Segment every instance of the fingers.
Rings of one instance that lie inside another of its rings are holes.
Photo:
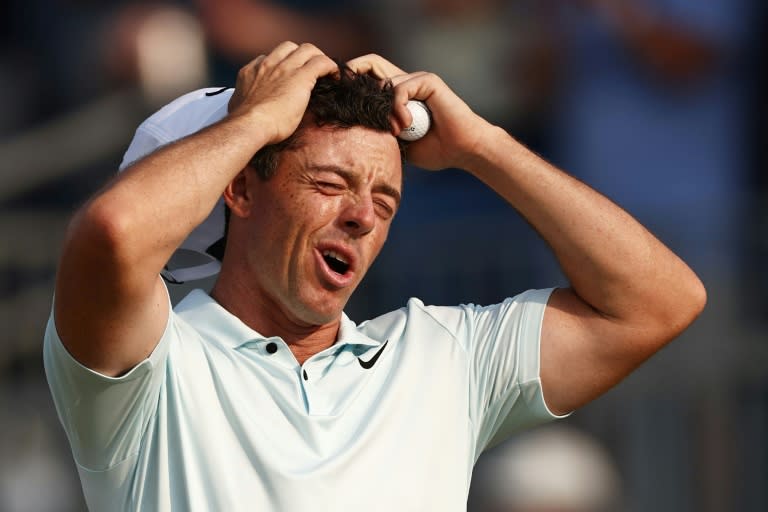
[[[248,82],[252,80],[251,76],[254,74],[254,70],[259,66],[266,56],[264,55],[259,55],[239,70],[236,79],[235,89],[228,103],[228,112],[232,112],[236,110],[239,105],[244,101],[244,91],[247,87]]]
[[[284,139],[294,132],[303,117],[313,88],[320,77],[338,72],[338,65],[313,44],[298,44],[288,41],[278,45],[268,54],[257,57],[243,67],[238,74],[236,87],[228,106],[230,113],[234,115],[245,115],[263,125],[270,125],[272,129],[268,135],[268,142],[273,143]]]
[[[408,100],[413,99],[425,100],[430,96],[431,92],[428,87],[420,85],[420,80],[427,74],[422,72],[409,74],[389,61],[376,54],[368,54],[348,61],[347,65],[355,72],[359,74],[369,74],[382,80],[390,80],[394,87],[394,101],[393,116],[391,120],[392,132],[396,135],[411,124],[412,118],[410,111],[406,107]]]
[[[300,45],[290,41],[286,41],[277,45],[268,55],[264,60],[264,65],[267,67],[273,67],[277,65],[294,52]]]
[[[237,84],[247,79],[251,75],[254,70],[258,68],[267,56],[262,54],[258,56],[248,63],[241,68],[240,69],[237,75]]]
[[[381,79],[388,79],[397,76],[406,74],[404,71],[379,55],[373,54],[368,54],[348,61],[347,64],[352,70],[359,74],[370,74]]]
[[[410,111],[406,106],[409,100],[420,100],[426,102],[431,98],[436,91],[443,83],[437,76],[432,73],[424,72],[417,72],[409,74],[392,77],[391,81],[394,87],[394,126],[394,131],[398,133],[407,127],[412,123],[412,116]]]
[[[289,40],[278,45],[267,55],[261,55],[257,57],[241,69],[241,73],[247,74],[252,71],[260,69],[274,70],[279,68],[288,71],[297,70],[305,66],[314,73],[316,78],[337,71],[338,67],[334,61],[328,57],[318,48],[314,44],[304,43],[299,45]]]
[[[321,50],[314,45],[309,43],[304,43],[300,45],[294,45],[293,50],[283,55],[282,56],[280,64],[284,64],[290,68],[297,69],[302,67],[312,61],[325,61],[334,62],[330,58],[325,55]],[[281,47],[279,46],[276,51]]]

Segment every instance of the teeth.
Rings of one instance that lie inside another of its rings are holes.
[[[348,261],[342,256],[334,251],[330,250],[326,250],[322,252],[323,256],[324,256],[333,258],[343,263],[348,264]]]

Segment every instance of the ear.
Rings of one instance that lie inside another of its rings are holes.
[[[232,181],[228,184],[223,193],[223,197],[232,214],[241,217],[248,217],[252,205],[253,195],[249,188],[250,181],[254,179],[255,174],[249,166],[247,166],[240,171]]]

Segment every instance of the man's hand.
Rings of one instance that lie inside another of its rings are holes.
[[[228,105],[230,116],[252,116],[261,132],[267,131],[267,144],[273,144],[288,138],[297,128],[302,119],[309,101],[311,91],[319,77],[338,72],[337,64],[312,44],[298,45],[292,42],[282,42],[268,55],[260,55],[240,69],[237,78],[235,91]]]
[[[395,135],[410,125],[412,118],[406,106],[408,100],[413,99],[424,101],[432,111],[432,125],[426,136],[410,144],[408,152],[408,160],[415,165],[427,170],[437,170],[451,167],[466,168],[471,165],[479,143],[494,126],[476,114],[435,74],[425,72],[407,73],[382,57],[374,54],[369,54],[352,60],[347,63],[352,70],[361,74],[367,73],[378,78],[391,80],[394,86],[395,100],[394,116],[392,120],[392,130]]]

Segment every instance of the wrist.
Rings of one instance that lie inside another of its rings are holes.
[[[238,135],[243,147],[248,149],[251,154],[254,154],[266,145],[273,144],[278,142],[273,120],[256,109],[250,109],[244,112],[231,113],[224,121],[229,124]]]
[[[470,152],[465,156],[465,162],[462,168],[479,178],[491,169],[498,168],[500,162],[508,160],[511,154],[525,148],[503,129],[497,126],[489,124],[479,137]]]

